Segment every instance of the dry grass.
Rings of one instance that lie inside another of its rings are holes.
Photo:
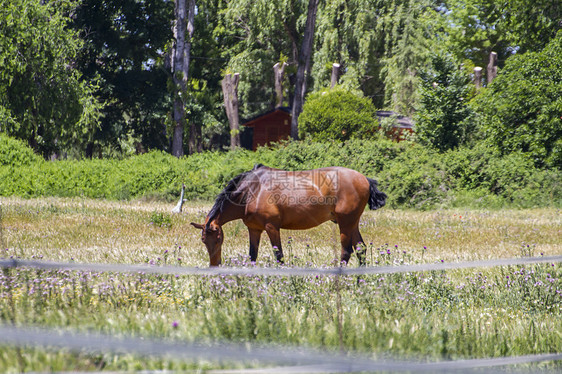
[[[0,319],[21,326],[33,325],[70,328],[82,331],[100,331],[118,336],[125,333],[192,341],[214,341],[271,342],[331,349],[342,348],[374,355],[387,353],[405,357],[446,359],[484,357],[502,357],[560,351],[562,273],[558,264],[542,264],[528,267],[503,267],[343,278],[339,283],[328,277],[183,277],[100,274],[80,272],[44,272],[21,268],[0,273]],[[173,204],[50,198],[36,199],[1,198],[2,257],[41,258],[46,260],[137,264],[148,262],[202,266],[208,266],[208,257],[197,231],[188,222],[203,220],[211,204],[189,203],[182,215],[170,214]],[[562,217],[556,209],[481,211],[445,210],[424,212],[383,209],[375,212],[366,211],[361,222],[361,231],[369,246],[367,261],[382,248],[393,250],[393,255],[380,257],[398,259],[406,250],[408,261],[420,262],[451,261],[562,254]],[[106,355],[102,357],[38,349],[17,350],[3,346],[0,361],[0,372],[100,370],[157,370],[194,368],[201,371],[201,364],[170,363],[136,356]],[[330,222],[308,231],[286,231],[281,234],[288,264],[319,266],[331,263],[339,250],[337,227]],[[245,226],[239,221],[225,225],[226,237],[223,255],[225,259],[247,255],[248,241]],[[264,234],[259,261],[273,258],[271,246]],[[559,371],[561,364],[553,363],[548,367]]]
[[[188,224],[192,221],[202,222],[211,205],[207,203],[188,203],[181,215],[171,214],[172,204],[139,201],[123,202],[77,199],[47,198],[39,199],[1,198],[3,237],[7,255],[23,258],[41,258],[56,261],[74,260],[84,262],[139,263],[162,260],[166,249],[170,255],[170,260],[191,266],[206,266],[208,259],[205,249],[199,238],[200,233]],[[361,221],[361,233],[372,250],[386,245],[407,252],[417,261],[430,262],[439,260],[458,261],[522,256],[522,251],[529,249],[536,255],[562,255],[562,216],[557,209],[479,211],[475,210],[438,210],[426,212],[384,209],[377,211],[365,211]],[[328,222],[314,229],[305,231],[282,231],[284,250],[289,262],[293,255],[317,265],[330,264],[339,252],[339,233],[335,224]],[[240,220],[225,225],[224,258],[247,254],[248,241],[246,228]],[[268,238],[263,234],[259,259],[273,255]],[[159,213],[171,223],[170,227],[158,227],[152,223],[154,213]]]

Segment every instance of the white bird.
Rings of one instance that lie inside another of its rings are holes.
[[[172,213],[180,213],[182,212],[182,208],[184,201],[185,184],[182,184],[180,199],[177,205],[172,209]]]

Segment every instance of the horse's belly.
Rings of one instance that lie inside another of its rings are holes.
[[[317,226],[327,221],[334,219],[334,216],[330,210],[318,209],[315,211],[304,211],[300,209],[297,209],[290,211],[285,210],[281,224],[281,229],[300,230],[309,229]]]

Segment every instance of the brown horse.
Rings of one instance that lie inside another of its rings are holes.
[[[342,167],[332,167],[303,171],[287,171],[270,168],[259,164],[252,169],[233,178],[219,195],[207,216],[204,224],[190,223],[202,231],[202,240],[208,250],[211,266],[218,266],[221,262],[221,248],[224,238],[222,227],[225,223],[241,218],[249,231],[250,246],[249,253],[251,261],[256,261],[261,234],[265,230],[269,237],[278,261],[282,261],[283,255],[280,234],[280,229],[308,229],[330,220],[338,224],[341,238],[341,261],[347,263],[354,249],[363,240],[359,231],[359,221],[367,202],[372,210],[384,206],[387,195],[377,189],[377,182],[353,170]],[[358,254],[359,262],[364,264],[364,258]]]

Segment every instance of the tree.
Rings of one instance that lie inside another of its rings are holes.
[[[484,67],[487,63],[490,52],[496,51],[501,68],[505,60],[514,53],[523,53],[527,51],[539,51],[551,40],[555,37],[557,31],[561,29],[562,9],[559,2],[548,0],[512,0],[508,1],[488,0],[445,0],[440,8],[443,15],[437,18],[439,25],[437,37],[446,50],[450,51],[471,70],[473,65]]]
[[[294,90],[294,96],[292,104],[291,123],[291,137],[294,139],[298,139],[298,119],[303,109],[304,99],[307,87],[307,79],[310,74],[311,66],[311,57],[313,50],[314,32],[316,20],[316,16],[319,0],[309,0],[308,10],[304,35],[298,56],[298,60],[297,71]]]
[[[420,71],[421,82],[419,96],[419,103],[415,113],[416,135],[420,143],[434,147],[442,151],[456,148],[465,143],[471,138],[473,132],[472,112],[468,104],[470,97],[474,91],[469,77],[464,70],[460,69],[451,57],[443,54],[435,54],[431,56],[429,68]]]
[[[177,157],[184,155],[183,146],[183,139],[184,127],[186,123],[185,108],[185,100],[184,98],[187,94],[189,72],[189,68],[191,57],[191,47],[194,28],[195,6],[195,0],[175,0],[174,42],[172,53],[172,75],[175,88],[174,93],[173,118],[174,124],[172,142],[172,154]],[[190,131],[191,136],[195,136],[195,131]]]
[[[39,0],[21,0],[19,1],[5,1],[0,8],[0,63],[2,67],[0,74],[0,130],[21,139],[25,139],[37,151],[46,157],[58,152],[75,150],[83,151],[87,143],[91,142],[102,116],[103,102],[96,97],[97,87],[95,81],[84,79],[75,66],[76,57],[82,43],[75,31],[68,27],[70,20],[66,15],[72,12],[73,6],[71,2],[47,2],[44,6]]]
[[[384,83],[380,78],[381,72],[381,59],[384,55],[384,39],[381,34],[381,14],[386,2],[382,1],[362,0],[327,0],[319,12],[317,23],[317,41],[312,72],[314,87],[317,91],[320,87],[327,87],[330,81],[332,64],[337,63],[341,64],[340,71],[345,73],[339,79],[340,85],[351,90],[361,89],[365,95],[371,98],[377,107],[383,107]]]
[[[543,0],[511,0],[506,3],[506,13],[509,16],[501,19],[506,23],[505,29],[507,38],[510,43],[518,52],[539,51],[543,49],[550,41],[556,37],[558,31],[562,29],[562,6],[559,1]]]
[[[314,55],[313,77],[315,89],[327,86],[333,61],[340,63],[343,74],[339,83],[350,89],[361,89],[366,97],[370,97],[378,108],[387,107],[404,114],[411,114],[415,103],[415,94],[418,83],[417,71],[426,61],[433,44],[436,17],[435,0],[327,0],[318,15],[317,49]]]
[[[130,138],[141,144],[144,149],[168,149],[170,144],[166,126],[172,106],[172,97],[167,82],[170,76],[169,68],[165,67],[170,40],[172,39],[171,20],[173,16],[173,3],[166,0],[141,1],[135,0],[81,0],[73,15],[72,27],[79,32],[84,42],[77,59],[76,66],[86,79],[99,79],[100,95],[108,105],[104,108],[100,128],[95,131],[93,140],[88,149],[87,156],[101,155],[109,149],[120,150],[120,141]]]
[[[308,5],[308,0],[241,0],[228,2],[228,7],[224,13],[224,19],[221,27],[228,31],[227,40],[229,44],[225,46],[223,56],[228,59],[227,72],[238,72],[242,78],[239,85],[240,109],[241,117],[249,118],[270,109],[275,101],[274,82],[272,67],[278,62],[287,63],[286,74],[289,78],[294,80],[298,64],[299,49],[302,42],[306,21]],[[293,100],[288,100],[286,105],[290,106]]]
[[[382,73],[384,77],[384,86],[385,106],[390,108],[396,112],[406,115],[411,115],[417,103],[417,91],[419,83],[418,70],[426,64],[431,50],[434,46],[431,33],[436,14],[432,7],[434,1],[428,0],[394,0],[385,15],[383,25],[386,43],[383,62]]]
[[[526,154],[539,166],[562,168],[562,31],[540,52],[529,52],[509,58],[504,67],[489,87],[476,97],[472,106],[477,113],[479,130],[483,139],[502,153],[522,152]]]

